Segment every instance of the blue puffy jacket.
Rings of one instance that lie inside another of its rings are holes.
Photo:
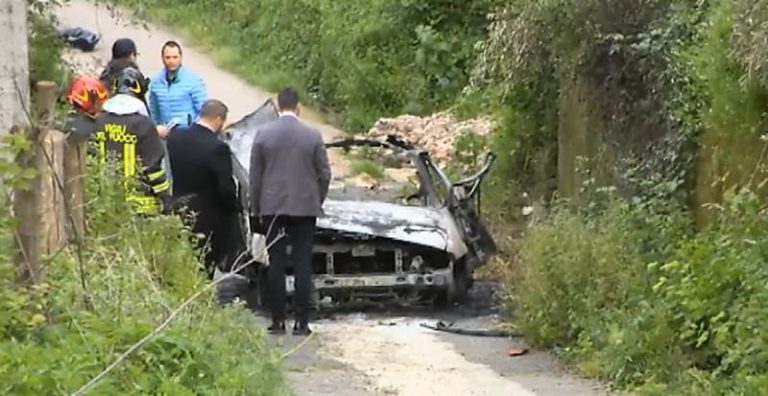
[[[169,82],[166,76],[166,69],[164,68],[156,75],[151,80],[149,91],[150,112],[153,120],[157,125],[167,124],[172,121],[180,125],[189,125],[197,120],[203,103],[207,100],[207,93],[204,80],[197,74],[181,65],[173,81]]]

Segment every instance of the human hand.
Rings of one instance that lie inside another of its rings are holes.
[[[170,131],[170,130],[167,126],[163,125],[159,125],[156,127],[158,135],[162,138],[166,138]]]

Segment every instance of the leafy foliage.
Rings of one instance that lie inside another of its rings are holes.
[[[88,182],[88,233],[81,247],[73,246],[46,260],[42,279],[33,288],[23,288],[15,283],[11,253],[15,250],[10,232],[0,233],[0,304],[4,314],[0,322],[0,358],[4,363],[0,369],[0,393],[21,395],[69,394],[87,382],[130,346],[148,333],[180,303],[204,285],[193,237],[177,217],[138,217],[124,199],[118,164],[102,166],[93,161]],[[210,294],[188,306],[166,332],[161,333],[96,386],[96,393],[187,394],[244,394],[277,395],[285,392],[277,361],[264,346],[263,333],[256,329],[255,317],[242,307],[218,308]],[[0,215],[0,228],[11,231],[14,222],[10,212],[8,189],[31,176],[25,169],[14,169],[11,155],[1,161],[4,211]],[[29,148],[29,143],[16,134],[6,145],[17,152]]]
[[[55,82],[59,86],[65,86],[68,68],[66,63],[60,61],[64,47],[55,26],[55,18],[51,11],[51,7],[58,5],[60,1],[44,2],[28,0],[28,13],[30,82],[33,88],[38,81],[46,80]]]
[[[653,207],[612,200],[605,210],[589,214],[576,212],[561,202],[552,214],[530,230],[520,245],[517,276],[508,291],[508,303],[519,310],[522,330],[538,345],[563,347],[567,358],[572,359],[584,373],[606,379],[622,387],[632,387],[641,394],[704,394],[721,395],[756,394],[768,377],[764,356],[768,351],[762,332],[768,324],[756,308],[767,302],[763,286],[765,280],[765,204],[750,190],[734,191],[727,194],[726,203],[719,209],[716,221],[700,233],[692,234],[685,214],[678,209]]]
[[[768,2],[761,0],[738,0],[731,2],[731,13],[734,17],[733,42],[732,53],[746,71],[745,80],[758,80],[762,84],[768,82],[765,77],[768,70],[768,55],[765,50],[765,45],[768,40],[768,34],[765,29],[768,25]]]
[[[350,166],[350,170],[352,175],[366,175],[374,179],[379,180],[384,179],[386,176],[384,168],[378,163],[372,160],[366,159],[360,159],[354,161]]]
[[[587,180],[578,186],[578,201],[555,200],[549,214],[530,225],[507,272],[506,302],[519,318],[521,327],[535,344],[560,349],[582,372],[646,394],[761,394],[768,372],[757,362],[766,351],[761,329],[767,328],[753,307],[765,303],[760,286],[764,281],[761,224],[765,217],[763,155],[758,136],[766,134],[762,47],[762,2],[720,1],[624,2],[609,9],[606,2],[515,1],[496,15],[473,81],[479,86],[496,86],[509,107],[496,139],[496,149],[512,152],[499,176],[502,188],[532,188],[541,177],[541,159],[560,166],[560,171],[543,175],[560,181],[572,173],[583,173]],[[572,168],[561,158],[544,156],[548,149],[567,155],[580,148],[568,146],[568,138],[574,135],[613,154],[612,177],[597,180],[600,157],[587,150],[586,169]],[[691,202],[711,204],[712,222],[695,234],[692,223]],[[723,189],[722,204],[690,200],[697,189]],[[754,147],[755,155],[727,154],[729,142],[739,139]],[[742,178],[728,178],[735,187],[726,191],[718,174],[740,172]],[[712,169],[701,166],[712,160]]]

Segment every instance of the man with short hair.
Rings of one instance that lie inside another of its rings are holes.
[[[152,78],[150,88],[150,113],[156,125],[166,125],[170,124],[184,126],[190,125],[197,120],[203,104],[207,98],[207,93],[204,81],[200,76],[182,64],[182,48],[176,41],[168,41],[162,46],[161,53],[164,68]]]
[[[112,55],[111,59],[102,72],[99,78],[107,89],[109,90],[110,94],[114,94],[115,87],[114,81],[114,77],[124,69],[130,67],[140,70],[136,62],[136,58],[138,54],[135,42],[129,38],[120,38],[114,42],[111,51]]]
[[[225,104],[215,99],[209,99],[202,105],[198,121],[182,131],[174,130],[166,137],[174,183],[174,198],[197,215],[191,226],[193,232],[205,235],[205,239],[199,242],[201,248],[208,244],[210,249],[206,252],[204,262],[209,278],[216,267],[225,271],[229,269],[239,254],[246,248],[241,236],[238,215],[242,209],[238,199],[232,171],[232,156],[229,146],[217,138],[226,121],[228,110]]]
[[[322,206],[328,192],[331,174],[327,152],[320,132],[300,121],[298,117],[300,109],[298,91],[288,87],[280,91],[277,98],[280,115],[278,119],[260,128],[254,139],[251,154],[250,174],[251,204],[254,229],[266,229],[269,258],[267,293],[272,312],[272,324],[267,331],[280,335],[285,332],[285,311],[286,299],[285,270],[289,263],[293,265],[296,286],[294,297],[296,317],[293,330],[294,335],[307,335],[312,332],[309,328],[311,284],[312,280],[311,257],[317,217],[323,214]],[[280,231],[285,231],[285,237],[275,240]],[[289,243],[291,247],[290,255],[287,250]]]

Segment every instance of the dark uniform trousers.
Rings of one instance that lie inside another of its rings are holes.
[[[269,258],[267,292],[274,321],[284,321],[286,316],[285,308],[286,294],[286,269],[289,265],[293,265],[294,279],[294,306],[296,314],[296,320],[299,326],[305,326],[309,323],[312,274],[311,260],[313,241],[316,228],[316,217],[276,216],[264,216],[262,225],[267,231],[267,242]],[[275,240],[284,231],[284,236],[279,239]]]

